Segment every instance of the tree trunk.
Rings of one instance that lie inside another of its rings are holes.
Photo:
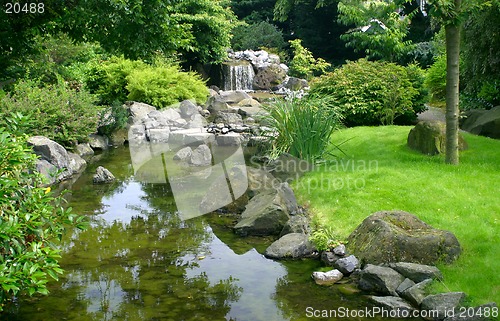
[[[446,147],[445,162],[449,164],[458,165],[459,163],[459,145],[458,141],[459,133],[459,128],[458,124],[459,116],[459,67],[460,45],[460,23],[450,23],[445,26],[446,38],[447,65],[446,84]],[[454,10],[459,11],[461,0],[454,0],[455,6]]]

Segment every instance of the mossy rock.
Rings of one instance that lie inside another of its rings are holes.
[[[412,149],[427,155],[431,155],[444,154],[446,149],[446,126],[444,122],[438,121],[420,121],[415,127],[410,130],[407,141],[408,146]],[[459,135],[459,150],[466,150],[468,146],[462,135]]]
[[[362,222],[348,238],[347,246],[349,251],[358,257],[363,264],[369,263],[376,264],[399,262],[408,262],[433,265],[439,262],[450,263],[457,259],[461,252],[460,244],[455,236],[450,232],[436,229],[409,213],[401,211],[381,211],[371,215]]]

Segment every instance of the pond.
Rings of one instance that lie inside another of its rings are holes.
[[[176,213],[176,206],[169,184],[144,184],[135,179],[127,147],[111,150],[97,162],[92,164],[72,186],[68,201],[75,212],[87,215],[92,223],[86,231],[69,231],[60,244],[63,253],[60,262],[66,272],[59,281],[49,283],[50,296],[20,299],[5,317],[12,321],[71,320],[210,320],[267,321],[310,320],[314,309],[343,311],[371,309],[372,304],[349,283],[326,287],[317,286],[310,277],[312,272],[321,268],[319,260],[275,261],[267,259],[261,254],[273,240],[268,238],[239,238],[230,229],[235,217],[214,213],[182,221]],[[92,185],[92,175],[100,164],[117,176],[117,182],[110,185]],[[356,316],[344,320],[362,320]],[[387,318],[367,318],[374,321]]]

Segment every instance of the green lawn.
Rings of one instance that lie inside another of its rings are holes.
[[[339,156],[335,161],[306,175],[296,182],[295,189],[300,201],[309,207],[316,223],[334,228],[341,239],[345,239],[364,218],[377,211],[398,209],[412,213],[430,225],[453,232],[461,243],[463,251],[459,259],[451,265],[440,265],[446,281],[437,287],[439,291],[464,291],[475,304],[494,301],[500,304],[500,238],[499,234],[500,214],[500,141],[466,134],[469,150],[461,153],[461,164],[457,166],[446,165],[442,156],[425,156],[411,150],[405,144],[410,127],[388,126],[384,127],[361,127],[345,129],[333,134],[332,151]],[[341,147],[347,156],[333,149],[333,145],[346,141]]]

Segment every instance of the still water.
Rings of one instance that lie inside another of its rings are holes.
[[[50,283],[50,295],[19,300],[5,318],[12,321],[93,320],[157,320],[186,321],[190,320],[287,321],[319,319],[325,320],[331,318],[309,318],[311,309],[330,310],[371,308],[372,304],[349,283],[328,287],[317,286],[310,277],[312,272],[321,268],[321,264],[315,260],[288,261],[280,262],[267,259],[261,254],[273,240],[266,238],[241,238],[234,235],[229,226],[235,221],[234,217],[218,214],[207,215],[184,221],[178,217],[174,200],[168,184],[147,184],[136,181],[127,148],[118,148],[109,152],[97,162],[92,164],[73,185],[67,198],[74,212],[87,215],[92,225],[85,231],[69,231],[61,243],[62,255],[60,262],[66,272],[59,281]],[[106,166],[117,178],[117,182],[110,185],[92,185],[92,175],[98,165]],[[382,320],[386,318],[368,318],[352,317],[341,320]]]

